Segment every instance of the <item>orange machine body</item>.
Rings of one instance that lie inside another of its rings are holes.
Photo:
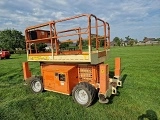
[[[81,82],[87,82],[91,84],[96,88],[99,88],[99,93],[104,95],[109,88],[110,83],[109,80],[109,68],[108,64],[100,64],[96,65],[82,64],[61,64],[45,63],[41,63],[41,76],[43,77],[43,81],[44,89],[46,90],[53,91],[61,93],[70,95],[72,90],[74,87],[76,85]],[[25,80],[30,77],[31,77],[31,73],[29,70],[28,62],[23,62],[23,68],[24,78]],[[115,63],[116,66],[117,64],[120,65],[120,59],[118,58],[116,58]],[[120,71],[119,65],[116,69],[115,67],[115,70]]]
[[[44,88],[45,90],[54,91],[61,93],[70,95],[73,88],[78,82],[78,72],[77,65],[62,65],[46,64],[41,64],[41,72],[42,72]]]

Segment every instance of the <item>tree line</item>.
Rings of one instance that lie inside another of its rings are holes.
[[[117,37],[114,38],[113,41],[114,46],[127,46],[128,45],[133,46],[133,45],[138,43],[138,40],[136,39],[134,39],[129,36],[126,36],[128,37],[124,37],[126,38],[124,39]],[[160,38],[154,38],[155,41],[159,41],[160,43]],[[144,37],[143,42],[145,42],[145,39],[148,37]]]
[[[1,30],[0,33],[0,50],[8,50],[12,53],[16,51],[23,50],[25,51],[26,48],[25,37],[22,32],[14,29],[4,29],[6,30]],[[41,51],[48,45],[44,44],[38,44],[37,47],[38,50]],[[32,45],[31,48],[34,48]]]
[[[0,32],[0,49],[6,49],[12,51],[13,51],[17,48],[20,48],[25,49],[25,42],[24,38],[25,39],[23,34],[21,34],[23,33],[14,29],[6,29],[1,31]]]
[[[6,49],[10,51],[16,51],[17,48],[25,49],[26,48],[25,41],[25,37],[22,32],[14,29],[4,29],[6,30],[1,30],[0,33],[0,50],[2,49]],[[136,39],[134,39],[129,36],[126,36],[128,37],[124,37],[126,38],[124,39],[117,37],[116,36],[113,40],[114,46],[124,46],[128,45],[132,46],[138,42],[138,40]],[[69,44],[73,44],[73,43],[69,38],[68,42],[65,42],[60,44],[60,48],[64,48],[69,46]],[[48,45],[44,44],[38,44],[37,47],[38,50],[41,51]],[[92,43],[91,43],[93,47],[96,47],[96,39],[94,35],[91,36],[92,40]],[[84,47],[88,47],[88,40],[86,40],[82,39],[82,46]],[[104,42],[102,41],[100,41],[100,46],[103,46],[104,44]],[[80,45],[79,44],[79,41],[77,41],[76,46]],[[155,39],[159,41],[160,41],[160,38]],[[99,35],[98,37],[100,37]],[[145,37],[144,38],[145,40]]]
[[[124,39],[117,37],[116,36],[113,40],[114,44],[114,46],[124,46],[128,45],[132,46],[138,42],[138,40],[136,39],[134,39],[129,36],[126,36],[128,37],[124,37],[126,38]]]

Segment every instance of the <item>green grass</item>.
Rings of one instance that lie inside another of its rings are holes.
[[[136,47],[119,47],[111,48],[110,55],[108,62],[110,66],[110,70],[113,71],[114,69],[114,57],[120,56],[122,60],[122,65],[123,71],[122,76],[126,76],[123,86],[123,88],[119,88],[120,95],[113,97],[111,104],[101,104],[97,101],[96,103],[89,107],[85,108],[73,102],[72,97],[52,92],[44,92],[40,94],[34,94],[23,85],[22,61],[26,61],[26,55],[12,55],[12,59],[4,60],[0,60],[0,120],[49,120],[106,120],[135,120],[143,114],[146,114],[146,112],[150,112],[150,114],[160,119],[160,62],[160,46],[138,46]],[[34,74],[39,74],[40,72],[39,64],[35,62],[30,64],[31,69]]]

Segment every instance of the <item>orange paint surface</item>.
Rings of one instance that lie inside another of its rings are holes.
[[[30,77],[31,77],[31,72],[29,71],[29,67],[28,62],[23,62],[22,65],[23,65],[23,69],[24,79],[25,80]]]
[[[109,66],[106,64],[100,64],[99,67],[99,74],[100,88],[99,93],[103,94],[107,93],[106,92],[109,88]]]
[[[115,70],[114,73],[115,71],[115,76],[120,76],[121,72],[121,60],[118,56],[118,58],[115,58]]]
[[[60,65],[46,64],[42,64],[41,66],[42,70],[41,70],[43,75],[43,79],[44,89],[47,89],[48,90],[60,92],[66,94],[71,94],[71,92],[73,88],[77,83],[78,85],[78,70],[76,65]]]

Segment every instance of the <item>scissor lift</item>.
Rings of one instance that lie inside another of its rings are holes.
[[[106,22],[92,14],[82,14],[75,16],[59,20],[52,21],[42,24],[26,28],[25,33],[26,46],[27,54],[27,61],[33,61],[40,62],[41,72],[41,76],[33,76],[29,70],[28,62],[24,62],[23,64],[24,78],[26,82],[30,86],[32,91],[36,93],[42,92],[43,90],[47,90],[69,95],[72,95],[74,100],[81,105],[86,106],[90,106],[98,92],[99,102],[104,103],[108,103],[108,98],[113,94],[117,94],[116,87],[122,85],[120,78],[120,58],[115,58],[115,74],[114,79],[109,78],[109,71],[108,64],[104,64],[104,63],[108,56],[110,47],[110,28],[109,23]],[[41,44],[48,45],[49,50],[38,51],[40,50],[36,48]],[[76,23],[80,21],[81,21],[81,25]],[[71,24],[68,29],[66,25]],[[67,44],[65,47],[63,46],[66,42]],[[72,24],[75,23],[76,25]]]

